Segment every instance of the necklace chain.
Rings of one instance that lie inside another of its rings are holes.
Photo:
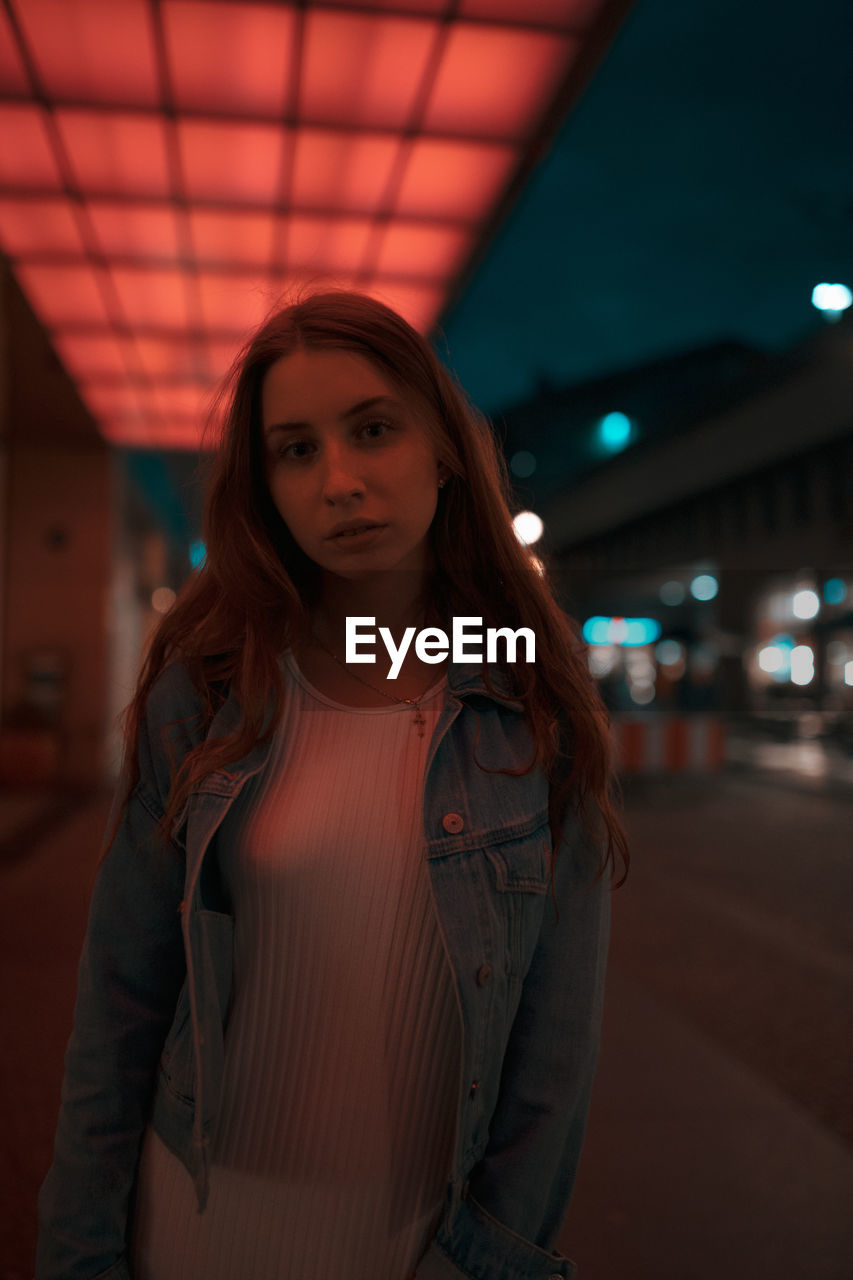
[[[352,677],[371,689],[396,702],[412,706],[415,711],[414,723],[419,727],[419,736],[424,738],[424,731],[425,719],[421,710],[420,703],[426,692],[422,693],[418,699],[404,698],[388,693],[366,681],[348,668],[337,656],[333,651],[320,640],[312,630],[312,636],[316,643],[327,653]]]

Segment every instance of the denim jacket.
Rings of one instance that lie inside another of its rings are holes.
[[[490,665],[491,694],[478,664],[448,663],[448,696],[429,745],[422,798],[423,844],[440,935],[452,970],[462,1038],[455,1144],[441,1223],[417,1267],[417,1280],[554,1280],[576,1276],[576,1264],[553,1250],[577,1171],[598,1055],[610,913],[607,877],[594,880],[600,854],[570,807],[552,863],[546,777],[539,767],[524,776],[482,772],[473,759],[488,769],[525,767],[532,759],[533,739],[506,673]],[[249,779],[264,768],[271,743],[259,744],[238,763],[212,773],[195,786],[166,847],[156,830],[169,794],[169,750],[177,760],[202,738],[200,701],[182,663],[174,663],[161,674],[149,696],[139,738],[140,776],[96,877],[80,964],[73,1030],[68,1046],[53,1162],[40,1191],[36,1280],[128,1280],[127,1240],[142,1139],[148,1122],[191,1173],[201,1210],[207,1198],[211,1143],[219,1106],[231,976],[233,919],[217,891],[216,858],[205,858],[215,831]],[[210,737],[226,736],[239,724],[240,708],[230,695],[207,730]],[[107,829],[114,822],[123,774]]]

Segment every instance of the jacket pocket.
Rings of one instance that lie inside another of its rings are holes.
[[[545,897],[549,887],[548,821],[531,834],[519,839],[484,846],[483,851],[489,865],[494,893],[493,898],[499,919],[502,923],[506,949],[506,972],[510,979],[523,980],[529,966],[540,930]]]

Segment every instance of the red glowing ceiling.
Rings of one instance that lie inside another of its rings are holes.
[[[367,289],[428,332],[541,151],[543,142],[580,91],[630,5],[630,0],[341,0],[332,3],[256,3],[239,0],[1,0],[0,31],[0,245],[107,439],[136,447],[195,448],[212,389],[251,328],[300,285],[326,283]]]

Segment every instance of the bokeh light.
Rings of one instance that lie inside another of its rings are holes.
[[[808,685],[814,678],[814,655],[812,649],[806,645],[798,645],[791,652],[791,682],[800,686]]]
[[[663,604],[674,606],[680,605],[684,601],[686,593],[683,584],[676,580],[671,580],[664,583],[659,590],[659,596]]]
[[[760,669],[772,677],[775,682],[780,683],[787,681],[790,677],[791,667],[791,654],[796,642],[792,636],[786,633],[779,633],[771,638],[759,651],[757,660]]]
[[[695,599],[704,602],[710,601],[715,598],[718,592],[718,581],[712,574],[699,574],[690,582],[690,590]]]
[[[780,672],[784,666],[784,661],[782,649],[776,645],[768,645],[760,650],[758,656],[758,664],[761,670],[769,674],[774,674]]]
[[[815,308],[822,311],[839,313],[849,308],[853,299],[853,294],[848,286],[841,283],[832,283],[822,282],[814,287],[811,298],[812,304]]]
[[[588,666],[591,674],[596,678],[606,677],[611,673],[617,664],[619,655],[619,650],[617,646],[603,644],[590,647],[588,651]]]
[[[847,590],[846,585],[842,579],[837,576],[826,581],[823,585],[823,598],[825,603],[829,605],[837,605],[843,603],[847,594]]]
[[[598,425],[598,432],[600,443],[607,452],[612,453],[618,452],[624,449],[630,441],[632,433],[632,422],[623,412],[611,412],[601,419]]]
[[[513,474],[521,478],[527,478],[535,472],[537,464],[535,456],[528,451],[522,450],[513,454],[510,463],[510,469]]]
[[[533,512],[525,510],[517,513],[513,519],[513,525],[516,535],[521,542],[530,546],[541,538],[544,528],[541,518]]]
[[[681,643],[671,638],[663,640],[656,646],[655,653],[657,660],[662,666],[669,667],[677,665],[683,657],[684,653],[684,649]]]
[[[655,699],[655,665],[647,648],[639,649],[627,650],[625,657],[625,668],[629,694],[633,702],[638,705],[647,705]]]
[[[611,644],[629,647],[642,647],[653,643],[661,636],[661,625],[657,620],[648,618],[627,618],[619,616],[608,617],[597,615],[585,620],[582,629],[583,637],[588,644],[595,645]]]
[[[814,618],[818,613],[820,606],[820,602],[816,592],[810,589],[803,589],[795,592],[793,599],[793,612],[795,617],[804,620]]]
[[[158,613],[165,614],[175,602],[176,596],[175,592],[171,588],[165,587],[159,587],[154,590],[151,596],[151,604],[153,609]]]

